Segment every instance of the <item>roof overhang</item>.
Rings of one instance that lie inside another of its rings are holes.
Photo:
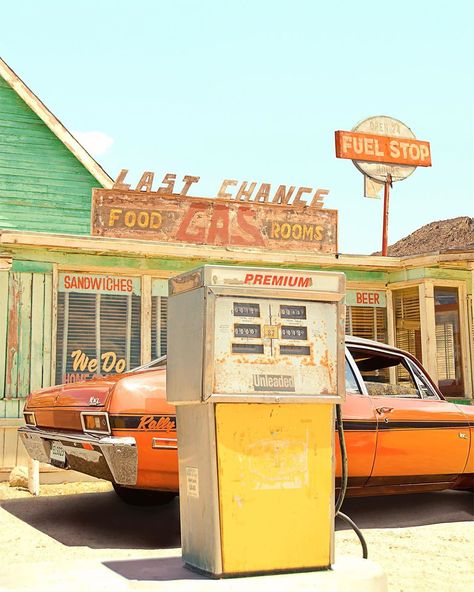
[[[91,174],[105,188],[111,188],[113,184],[113,180],[97,162],[67,129],[51,112],[44,104],[5,62],[0,57],[0,75],[19,96],[46,125]]]

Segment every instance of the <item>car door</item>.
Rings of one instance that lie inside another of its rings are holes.
[[[456,406],[442,399],[433,387],[422,368],[411,358],[388,348],[357,347],[351,350],[375,409],[378,421],[378,432],[374,465],[368,485],[391,485],[425,483],[447,483],[452,481],[463,471],[469,451],[469,431],[466,419]]]
[[[373,403],[368,395],[363,392],[361,377],[349,353],[346,357],[346,399],[342,406],[342,410],[344,430],[348,461],[348,487],[361,487],[365,485],[371,473],[375,457],[376,445],[377,423]],[[341,466],[341,460],[339,442],[336,434],[336,486],[340,484]]]

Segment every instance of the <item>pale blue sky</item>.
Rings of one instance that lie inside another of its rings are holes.
[[[223,178],[327,188],[331,191],[325,205],[339,210],[339,250],[348,253],[368,253],[380,249],[382,201],[363,198],[363,178],[350,161],[335,159],[333,134],[336,129],[350,129],[359,121],[371,115],[388,114],[408,124],[419,139],[431,141],[433,168],[419,168],[410,178],[394,186],[391,202],[390,244],[429,221],[474,214],[473,168],[474,113],[473,104],[473,4],[471,0],[378,2],[374,1],[253,1],[227,2],[82,0],[78,2],[17,0],[1,7],[0,55],[71,131],[102,132],[114,140],[110,147],[96,158],[113,178],[121,168],[128,168],[133,181],[145,170],[201,176],[199,195],[215,195]]]

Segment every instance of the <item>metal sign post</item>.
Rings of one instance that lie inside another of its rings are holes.
[[[385,116],[368,117],[358,124],[350,131],[335,131],[336,151],[336,157],[341,158],[351,159],[358,170],[364,174],[364,196],[377,198],[383,186],[384,194],[382,245],[382,255],[387,257],[388,240],[389,196],[393,182],[404,180],[413,173],[418,166],[431,167],[431,155],[429,142],[417,140],[411,129],[399,120]]]
[[[384,184],[384,199],[383,220],[382,243],[382,256],[387,256],[388,242],[388,232],[389,210],[389,203],[390,189],[392,186],[392,178],[389,173]]]

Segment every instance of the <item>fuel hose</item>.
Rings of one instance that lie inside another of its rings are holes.
[[[355,532],[361,544],[364,559],[368,559],[368,550],[366,541],[361,531],[351,518],[340,511],[347,491],[348,475],[348,468],[347,453],[344,434],[342,415],[341,404],[336,404],[336,425],[338,433],[341,455],[341,487],[337,499],[335,507],[335,516],[340,518],[348,524]]]

